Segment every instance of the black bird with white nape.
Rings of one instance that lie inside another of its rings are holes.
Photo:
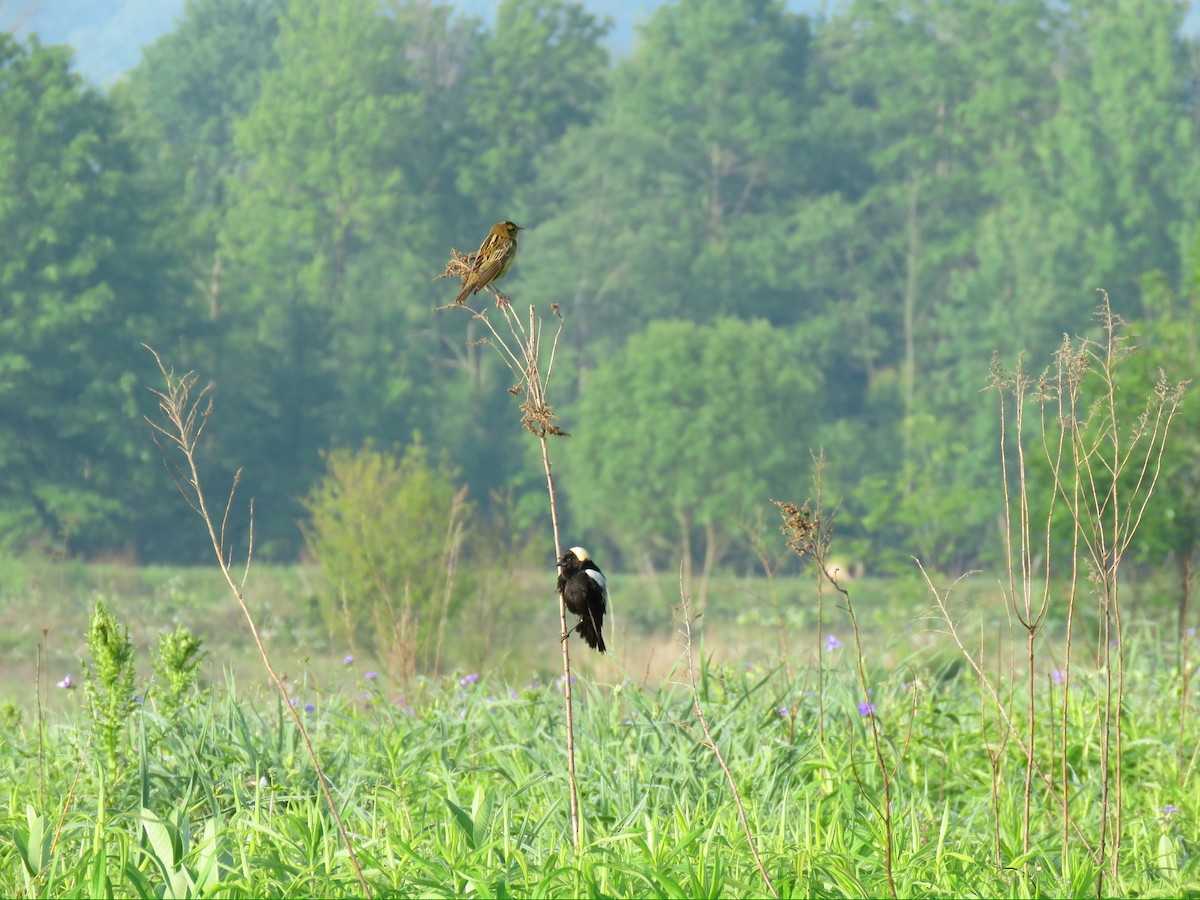
[[[608,594],[605,577],[583,547],[573,547],[565,553],[559,561],[560,570],[556,589],[562,596],[567,610],[581,618],[575,629],[589,646],[601,653],[607,652],[602,633],[603,620],[608,606]]]

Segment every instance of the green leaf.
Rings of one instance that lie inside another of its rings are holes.
[[[443,797],[443,801],[453,814],[456,823],[464,835],[471,850],[477,849],[475,826],[469,813],[447,797]]]
[[[152,854],[166,875],[175,869],[179,860],[178,836],[171,824],[149,809],[141,809],[141,822],[151,846]]]
[[[27,830],[23,831],[18,828],[13,830],[13,839],[28,875],[37,876],[50,861],[50,848],[53,836],[45,830],[45,820],[36,810],[32,804],[27,804],[26,810]]]

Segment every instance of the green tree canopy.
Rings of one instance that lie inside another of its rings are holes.
[[[465,118],[469,121],[467,141],[469,156],[458,177],[458,191],[471,200],[482,221],[517,217],[525,225],[524,210],[511,208],[517,195],[537,182],[540,164],[554,152],[556,144],[569,128],[587,126],[607,91],[608,55],[601,43],[609,26],[587,12],[582,4],[565,0],[503,0],[497,8],[495,30],[482,41],[469,83],[465,87]]]
[[[803,343],[765,322],[723,318],[704,326],[680,320],[653,322],[588,375],[576,422],[569,423],[573,436],[562,452],[567,460],[566,488],[577,530],[590,535],[599,531],[632,560],[660,559],[672,566],[681,555],[690,573],[694,541],[703,542],[705,575],[709,574],[759,505],[802,489],[819,423],[820,372],[806,365]]]
[[[145,464],[155,456],[140,421],[152,368],[140,345],[171,329],[173,292],[164,257],[151,232],[153,202],[137,187],[135,156],[121,136],[113,106],[71,72],[68,51],[40,46],[36,38],[24,45],[0,33],[0,293],[0,540],[9,547],[60,539],[76,549],[124,546],[134,540],[121,526],[128,526],[157,471]]]
[[[731,314],[790,322],[797,320],[795,293],[772,285],[766,265],[779,246],[781,217],[807,185],[801,127],[806,113],[806,76],[811,38],[806,18],[787,13],[781,0],[687,0],[658,7],[642,29],[633,53],[615,70],[611,100],[593,128],[568,135],[559,158],[550,165],[541,201],[546,217],[534,237],[543,251],[527,268],[533,298],[566,302],[583,315],[593,350],[606,350],[653,317],[693,317],[701,320]]]

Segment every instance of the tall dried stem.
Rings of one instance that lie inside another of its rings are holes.
[[[1125,665],[1122,621],[1120,566],[1156,487],[1167,436],[1183,395],[1184,383],[1169,383],[1163,373],[1132,425],[1123,419],[1116,378],[1118,363],[1132,352],[1120,330],[1124,323],[1113,311],[1104,291],[1096,313],[1104,340],[1073,342],[1066,336],[1056,358],[1056,379],[1044,402],[1054,402],[1055,426],[1063,431],[1071,466],[1052,470],[1056,495],[1062,499],[1072,519],[1077,547],[1086,561],[1096,593],[1101,628],[1096,657],[1104,678],[1100,734],[1101,824],[1100,851],[1103,857],[1097,884],[1098,894],[1103,892],[1103,879],[1117,877],[1121,851],[1123,802],[1123,722],[1121,714],[1125,689]],[[1095,392],[1096,398],[1088,403],[1088,392]]]
[[[1050,775],[1033,754],[1019,725],[1010,712],[1010,707],[1000,695],[993,679],[988,676],[984,666],[982,653],[977,657],[967,647],[962,637],[958,623],[951,611],[950,599],[954,588],[938,589],[921,562],[914,559],[932,597],[960,654],[966,659],[979,683],[998,714],[1007,733],[1026,759],[1033,759],[1033,769],[1047,793],[1061,809],[1066,820],[1093,861],[1099,864],[1100,856],[1078,824],[1070,814],[1067,804]]]
[[[894,872],[893,784],[903,756],[903,748],[898,752],[894,767],[888,767],[878,718],[874,715],[861,640],[861,632],[850,594],[828,567],[828,554],[833,532],[832,520],[825,517],[819,505],[814,509],[809,501],[801,507],[789,502],[771,501],[779,507],[784,523],[781,530],[788,538],[788,546],[802,559],[809,559],[817,569],[818,575],[841,595],[849,617],[855,646],[856,669],[866,722],[869,726],[875,763],[881,778],[883,801],[876,809],[881,821],[884,838],[884,865],[890,893],[894,899],[897,895]],[[814,474],[816,497],[821,496],[822,469],[819,465]]]
[[[291,702],[285,685],[274,667],[246,599],[245,590],[253,554],[253,500],[250,504],[250,534],[246,550],[246,559],[239,581],[234,575],[226,537],[226,532],[240,474],[239,470],[228,495],[219,528],[209,508],[198,470],[196,447],[213,407],[206,387],[193,401],[191,393],[197,379],[192,372],[179,377],[168,369],[155,351],[147,347],[154,356],[165,382],[165,391],[151,390],[158,399],[162,423],[147,417],[147,421],[156,432],[155,441],[164,452],[166,464],[186,502],[201,518],[206,528],[222,574],[241,608],[268,675],[280,693],[283,708],[289,712],[304,744],[332,817],[364,895],[370,899],[371,894],[328,782],[302,720]]]
[[[533,305],[529,305],[527,320],[523,320],[506,297],[488,286],[487,290],[496,296],[496,306],[504,319],[508,334],[504,335],[495,326],[486,310],[475,309],[467,304],[453,304],[439,309],[462,309],[484,325],[489,336],[481,342],[492,344],[517,382],[508,391],[520,399],[521,423],[539,442],[550,507],[556,561],[562,557],[558,510],[548,440],[550,436],[570,436],[557,425],[557,419],[546,399],[552,375],[558,343],[565,321],[557,304],[551,304],[551,312],[558,322],[543,372],[541,361],[543,322]],[[582,847],[581,817],[576,776],[572,682],[566,606],[560,594],[559,601],[566,721],[566,745],[571,822],[574,847],[578,853]],[[471,258],[454,251],[442,277],[460,278],[471,269]]]
[[[1033,783],[1038,780],[1062,812],[1061,844],[1065,866],[1071,835],[1079,838],[1098,868],[1097,894],[1104,893],[1104,879],[1117,877],[1122,840],[1122,716],[1125,682],[1119,567],[1155,489],[1168,432],[1182,396],[1183,384],[1170,384],[1161,376],[1140,414],[1130,422],[1119,402],[1115,370],[1129,351],[1105,293],[1096,313],[1104,335],[1102,341],[1064,339],[1052,366],[1034,383],[1018,364],[1014,373],[1005,373],[994,363],[989,385],[1000,392],[1000,444],[1008,582],[1005,603],[1026,630],[1026,705],[1024,730],[979,657],[966,650],[949,607],[950,590],[937,590],[921,566],[929,589],[961,653],[965,656],[1026,762],[1023,814],[1023,849],[1030,850],[1030,812]],[[1086,838],[1072,814],[1069,799],[1078,787],[1071,781],[1066,755],[1080,565],[1087,566],[1096,595],[1100,624],[1096,663],[1102,677],[1099,731],[1100,834]],[[1035,642],[1051,600],[1050,566],[1067,549],[1053,539],[1055,520],[1065,513],[1070,529],[1063,687],[1057,739],[1049,769],[1041,762],[1035,740]],[[1041,444],[1049,480],[1044,522],[1038,524],[1036,544],[1025,448],[1024,413],[1027,398],[1040,405]],[[1041,575],[1035,573],[1037,549],[1045,563]],[[1015,449],[1014,471],[1009,471],[1009,441]]]
[[[1004,372],[994,358],[988,385],[999,393],[999,453],[1004,504],[1004,534],[1008,605],[1025,632],[1026,746],[1029,754],[1026,758],[1022,807],[1022,853],[1030,853],[1033,788],[1035,779],[1034,758],[1036,751],[1036,692],[1035,645],[1049,608],[1051,567],[1050,547],[1053,516],[1053,498],[1040,541],[1043,560],[1041,576],[1036,573],[1034,526],[1032,520],[1028,471],[1025,459],[1024,428],[1025,400],[1032,382],[1019,359],[1013,372]],[[1014,445],[1016,457],[1015,476],[1009,470],[1009,439]],[[1013,409],[1012,434],[1009,427],[1008,411],[1010,396]],[[1014,530],[1018,543],[1017,550],[1013,548]]]
[[[735,802],[741,824],[754,860],[762,878],[772,896],[778,898],[778,894],[759,854],[740,793],[722,752],[714,737],[701,705],[693,661],[691,625],[693,618],[690,598],[684,588],[684,567],[681,562],[679,578],[681,629],[685,651],[688,683],[693,703],[693,716],[700,722],[705,738],[702,744],[712,750],[724,774]]]

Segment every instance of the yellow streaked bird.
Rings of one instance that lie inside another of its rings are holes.
[[[515,261],[517,248],[517,234],[522,228],[510,221],[504,221],[494,225],[476,255],[461,292],[455,300],[455,304],[462,304],[469,294],[477,293],[485,287],[505,277]]]

